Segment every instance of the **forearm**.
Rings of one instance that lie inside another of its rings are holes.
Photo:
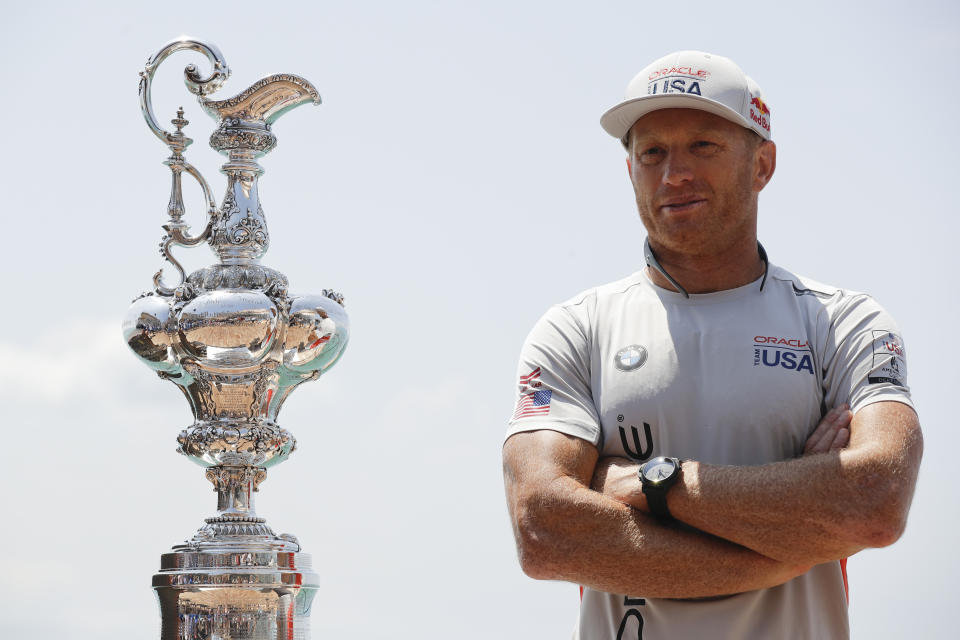
[[[505,449],[505,479],[508,503],[522,567],[530,577],[571,581],[603,591],[649,597],[694,598],[729,594],[778,585],[802,573],[806,568],[775,561],[740,546],[704,533],[662,524],[641,512],[585,486],[584,474],[548,472],[530,463],[533,453],[523,445],[524,433],[511,439]],[[594,462],[585,473],[589,481]]]
[[[784,562],[814,564],[846,557],[864,548],[890,545],[903,531],[922,450],[922,440],[914,412],[904,405],[883,408],[885,419],[871,421],[868,433],[863,433],[865,422],[881,409],[868,407],[854,421],[850,446],[846,449],[760,466],[732,467],[685,461],[681,480],[668,492],[668,505],[673,516],[682,522]],[[617,498],[644,511],[646,504],[639,487],[627,491],[622,481],[609,492]]]
[[[727,467],[690,462],[684,465],[684,479],[669,496],[670,512],[681,521],[780,560],[815,564],[850,556],[868,546],[883,546],[891,533],[883,528],[882,520],[868,515],[879,507],[868,494],[858,491],[856,482],[844,483],[825,481],[824,477],[837,478],[843,473],[840,453],[830,453],[781,463],[752,467]]]
[[[775,586],[797,576],[806,569],[773,560],[743,547],[707,534],[664,525],[645,514],[595,492],[569,479],[557,482],[548,494],[536,496],[537,507],[519,507],[516,530],[523,568],[531,577],[570,581],[602,591],[649,597],[688,598],[716,596]]]

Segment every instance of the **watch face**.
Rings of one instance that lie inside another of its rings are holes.
[[[665,458],[658,458],[645,465],[643,471],[644,478],[648,481],[654,483],[659,483],[670,477],[676,471],[676,465],[671,459]]]

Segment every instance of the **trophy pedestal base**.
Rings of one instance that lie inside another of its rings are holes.
[[[228,549],[190,551],[182,547],[161,557],[161,571],[153,577],[153,585],[159,601],[162,621],[161,640],[309,640],[309,618],[313,598],[318,587],[316,574],[312,572],[309,554],[285,551],[257,549],[255,544],[245,551],[240,544]]]

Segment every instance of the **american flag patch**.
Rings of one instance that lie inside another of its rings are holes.
[[[540,380],[541,368],[537,367],[532,372],[519,378],[519,382],[521,393],[515,412],[512,419],[517,419],[532,416],[545,415],[549,414],[552,391],[540,388],[543,384]]]

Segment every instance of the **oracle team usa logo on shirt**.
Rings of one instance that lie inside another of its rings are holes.
[[[775,336],[765,336],[759,335],[754,337],[753,343],[754,355],[753,365],[780,368],[791,371],[804,372],[814,376],[813,362],[809,344],[806,339]]]

